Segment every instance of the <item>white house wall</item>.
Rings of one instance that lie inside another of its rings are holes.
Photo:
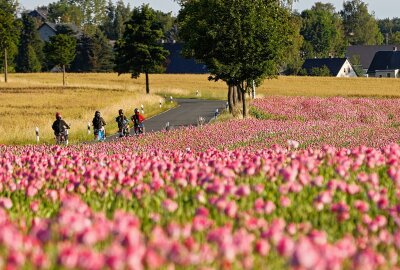
[[[375,74],[375,77],[380,78],[399,78],[399,70],[397,69],[395,70],[377,70]]]
[[[342,67],[340,71],[336,77],[358,77],[356,73],[351,65],[349,61],[346,61]]]

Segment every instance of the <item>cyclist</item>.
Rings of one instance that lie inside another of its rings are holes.
[[[129,131],[128,120],[124,114],[123,110],[121,108],[118,112],[119,116],[117,118],[116,116],[116,121],[118,124],[119,132],[120,136],[118,137],[123,137],[128,135],[129,133]]]
[[[142,116],[137,108],[135,108],[134,113],[134,115],[132,115],[131,119],[134,125],[134,131],[136,135],[141,134],[144,132],[144,128],[143,121],[145,120],[144,116]]]
[[[62,136],[65,141],[69,140],[67,138],[66,129],[70,129],[70,127],[62,118],[61,114],[58,111],[55,116],[56,116],[56,120],[53,122],[52,127],[53,131],[56,138],[57,143],[60,143],[62,138]]]
[[[93,125],[95,139],[105,140],[105,133],[104,126],[107,124],[101,116],[99,111],[97,111],[96,110],[95,115],[92,121]]]

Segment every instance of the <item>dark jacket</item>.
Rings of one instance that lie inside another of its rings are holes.
[[[139,113],[132,115],[131,119],[134,124],[135,127],[139,126],[145,119],[140,113]]]
[[[124,127],[126,125],[124,125],[124,121],[126,121],[125,123],[128,123],[128,120],[125,115],[121,115],[117,117],[116,116],[116,121],[118,124],[118,128],[120,129]]]
[[[65,131],[65,129],[69,129],[70,128],[67,124],[63,119],[58,119],[53,123],[52,128],[55,134],[56,135],[57,135]]]
[[[102,128],[102,127],[106,125],[106,123],[102,117],[94,117],[92,122],[93,124],[94,129],[98,129],[98,130]]]

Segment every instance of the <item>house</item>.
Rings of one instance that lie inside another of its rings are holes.
[[[82,34],[78,27],[76,25],[72,24],[57,24],[49,22],[44,22],[38,29],[39,37],[44,41],[46,42],[49,41],[50,37],[55,36],[57,33],[57,28],[60,26],[64,26],[70,28],[75,34],[76,32],[76,37],[78,37]]]
[[[366,74],[368,70],[376,53],[380,51],[392,51],[393,47],[397,47],[400,48],[400,45],[352,45],[347,48],[347,50],[346,55],[353,66],[358,65],[360,65]]]
[[[34,19],[42,23],[46,22],[47,20],[48,13],[47,9],[38,9],[28,12],[28,15]]]
[[[391,78],[400,78],[400,51],[397,50],[397,47],[395,47],[390,51],[380,51],[376,53],[368,70],[367,74],[371,77],[376,77],[380,78],[384,77]]]
[[[55,23],[45,22],[38,28],[39,38],[40,36],[41,40],[46,42],[49,41],[50,37],[55,36],[57,32]]]
[[[164,43],[164,48],[169,51],[169,55],[166,62],[166,69],[165,73],[170,74],[207,74],[208,71],[205,65],[198,63],[193,59],[188,59],[184,57],[181,53],[183,48],[183,43],[177,43],[171,42],[173,43]]]
[[[314,69],[322,69],[326,66],[328,68],[331,76],[336,77],[357,77],[357,75],[347,58],[318,58],[314,59],[308,59],[303,63],[302,69],[306,71],[309,76]]]

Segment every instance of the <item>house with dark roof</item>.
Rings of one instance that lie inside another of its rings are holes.
[[[193,59],[188,59],[184,57],[181,53],[183,48],[183,43],[164,43],[164,48],[169,51],[169,55],[166,62],[166,69],[165,73],[170,74],[204,74],[209,73],[205,65],[198,63]]]
[[[313,70],[318,69],[323,69],[324,67],[328,68],[331,76],[336,77],[357,77],[357,75],[347,58],[318,58],[314,59],[306,59],[302,67],[307,73],[309,75],[313,74]]]
[[[39,37],[44,41],[46,42],[49,41],[50,37],[55,36],[57,33],[57,27],[60,26],[65,26],[71,29],[76,35],[78,37],[82,34],[78,27],[76,25],[72,24],[57,24],[49,22],[44,22],[38,29]]]
[[[347,50],[346,55],[349,60],[353,66],[356,65],[360,65],[364,71],[366,74],[368,70],[376,53],[380,51],[392,51],[394,46],[400,48],[400,45],[352,45],[347,48]]]
[[[48,11],[45,9],[38,9],[28,12],[28,15],[33,18],[37,20],[42,22],[43,23],[47,21]]]
[[[400,51],[397,50],[397,47],[393,47],[392,51],[380,51],[376,53],[368,70],[367,74],[371,77],[376,77],[380,78],[384,77],[391,78],[400,78]]]

